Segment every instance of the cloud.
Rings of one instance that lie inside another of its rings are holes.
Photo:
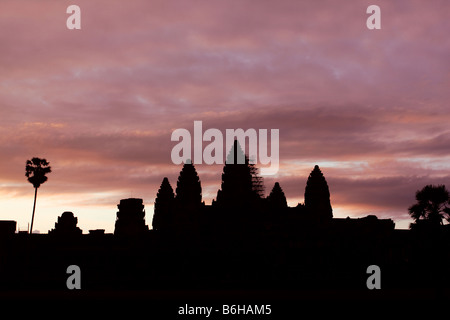
[[[448,5],[447,1],[378,1],[382,11],[382,30],[369,31],[365,26],[367,2],[344,5],[333,1],[311,2],[283,0],[278,2],[241,0],[219,1],[194,0],[190,1],[135,0],[126,4],[107,1],[77,0],[82,12],[82,31],[69,31],[65,26],[67,4],[48,0],[34,1],[4,0],[0,12],[0,21],[2,49],[0,53],[0,164],[1,194],[16,197],[24,195],[30,187],[24,178],[24,161],[33,156],[46,157],[55,169],[45,186],[49,194],[75,202],[102,203],[111,197],[129,194],[130,189],[152,201],[164,176],[168,176],[174,187],[180,168],[170,162],[170,133],[177,128],[192,129],[194,120],[202,120],[204,128],[280,129],[280,171],[278,176],[266,179],[267,192],[278,178],[292,202],[301,201],[307,176],[317,162],[324,169],[336,205],[344,207],[374,208],[400,212],[423,183],[446,182],[450,175],[448,161],[449,132],[447,127],[450,78]],[[198,166],[205,196],[212,199],[220,185],[221,166]],[[94,198],[77,201],[76,194],[93,193]]]

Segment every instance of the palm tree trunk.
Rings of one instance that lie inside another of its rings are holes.
[[[32,216],[30,231],[30,234],[32,234],[32,233],[34,218],[36,204],[37,192],[38,188],[35,188],[35,191],[34,202]]]

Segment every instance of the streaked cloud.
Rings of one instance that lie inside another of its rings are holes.
[[[448,183],[450,137],[448,108],[450,80],[448,3],[444,1],[377,1],[382,11],[382,30],[370,31],[365,27],[367,1],[356,2],[262,1],[241,0],[217,1],[195,0],[186,1],[138,0],[123,2],[76,0],[82,11],[82,31],[68,31],[65,26],[67,4],[58,1],[4,0],[0,6],[0,99],[0,198],[0,219],[16,219],[10,213],[23,208],[21,203],[31,187],[23,177],[25,160],[34,156],[48,158],[54,170],[42,190],[42,197],[54,200],[45,207],[55,215],[35,222],[39,230],[49,230],[57,219],[55,212],[92,210],[111,211],[111,221],[104,226],[112,232],[117,202],[131,194],[145,198],[148,212],[163,177],[167,175],[174,187],[180,168],[170,163],[171,131],[177,128],[193,129],[193,120],[202,120],[205,128],[275,128],[280,129],[280,171],[278,176],[265,179],[267,193],[277,179],[292,203],[302,201],[307,176],[316,162],[324,170],[332,192],[332,204],[341,212],[351,211],[353,215],[374,212],[404,220],[407,207],[413,199],[415,190],[428,183]],[[220,185],[221,166],[200,166],[199,170],[207,203],[211,201]],[[101,225],[93,213],[79,218],[83,230]],[[25,225],[28,215],[18,217],[20,224]]]

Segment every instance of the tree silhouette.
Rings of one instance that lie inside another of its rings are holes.
[[[35,189],[34,201],[33,208],[31,224],[30,229],[30,235],[32,232],[34,219],[35,209],[36,205],[37,191],[41,184],[45,183],[48,179],[46,175],[51,172],[51,167],[49,166],[49,162],[45,159],[41,159],[34,156],[31,160],[27,160],[26,165],[26,171],[25,175],[28,179],[27,180],[32,184]]]
[[[308,178],[305,190],[305,207],[308,212],[314,215],[315,218],[321,221],[328,220],[332,218],[332,209],[330,201],[330,194],[327,182],[318,165],[315,165],[314,169],[310,174]]]
[[[287,208],[287,201],[284,193],[278,182],[276,182],[271,192],[267,198],[270,207],[276,209],[282,209]]]
[[[175,196],[172,188],[167,177],[165,177],[162,182],[157,194],[155,201],[154,208],[153,224],[153,229],[158,230],[163,230],[168,228],[172,218],[174,201]]]
[[[449,192],[444,185],[440,185],[436,186],[432,185],[426,185],[423,189],[416,191],[416,197],[417,203],[408,208],[409,213],[416,223],[419,220],[424,219],[428,220],[433,224],[439,225],[443,224],[443,218],[450,222],[450,197]]]

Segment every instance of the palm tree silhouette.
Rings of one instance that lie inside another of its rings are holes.
[[[408,208],[408,210],[411,216],[416,222],[421,219],[426,219],[438,225],[441,225],[444,218],[450,222],[450,197],[449,192],[444,185],[440,185],[436,186],[432,185],[426,185],[423,189],[416,192],[416,197],[417,203]]]
[[[31,160],[27,160],[26,165],[26,176],[28,181],[32,184],[35,189],[34,202],[32,216],[30,231],[30,234],[32,234],[35,210],[36,205],[37,191],[41,184],[47,181],[46,173],[47,174],[51,172],[51,167],[49,166],[49,162],[45,159],[41,159],[34,156]]]

